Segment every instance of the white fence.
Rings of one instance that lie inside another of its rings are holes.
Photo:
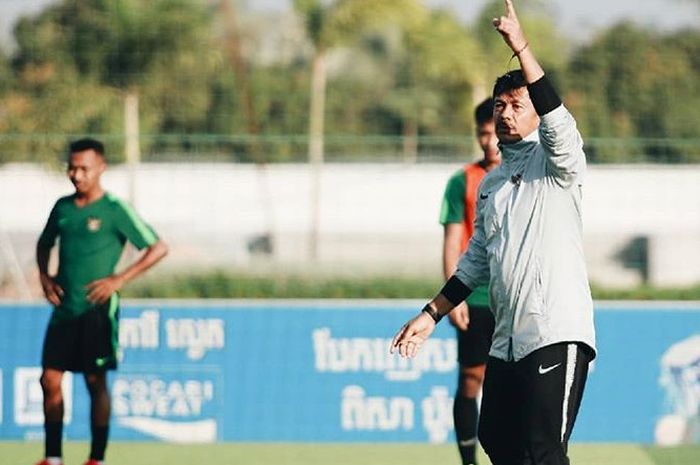
[[[415,275],[439,275],[442,233],[437,221],[445,181],[460,166],[443,164],[325,164],[321,171],[318,235],[315,259],[310,259],[311,198],[311,172],[307,164],[273,165],[262,168],[245,164],[142,164],[131,177],[125,166],[110,167],[103,180],[107,190],[126,198],[133,178],[137,211],[171,244],[172,252],[167,262],[170,269],[216,267],[235,269],[270,266],[280,269],[341,273],[397,271]],[[584,225],[589,272],[593,281],[610,286],[630,285],[646,280],[657,285],[683,285],[700,281],[700,166],[590,166],[584,190]],[[73,191],[64,174],[33,165],[0,166],[0,279],[5,278],[16,264],[28,274],[33,268],[35,241],[56,198]]]

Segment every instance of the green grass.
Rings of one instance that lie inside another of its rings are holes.
[[[371,275],[333,276],[306,274],[260,274],[222,270],[207,271],[166,275],[155,275],[131,284],[124,289],[123,296],[133,298],[405,298],[427,299],[431,297],[439,290],[443,283],[439,276],[426,277],[402,275],[400,271],[394,276]],[[625,289],[612,289],[593,284],[592,289],[593,297],[598,300],[700,300],[700,284],[681,288],[655,288],[647,286],[641,286]]]
[[[451,445],[397,444],[355,444],[351,445],[264,443],[255,444],[225,443],[206,445],[177,445],[157,443],[127,442],[116,442],[109,445],[107,463],[111,465],[197,465],[201,464],[232,465],[430,465],[459,465],[456,449]],[[662,448],[629,444],[573,444],[570,449],[571,465],[700,465],[700,445],[671,448]],[[32,465],[41,458],[43,444],[38,442],[0,442],[0,463],[11,465]],[[87,443],[69,442],[64,445],[65,465],[80,465],[84,462],[88,449]],[[481,454],[480,464],[488,465],[489,461]]]

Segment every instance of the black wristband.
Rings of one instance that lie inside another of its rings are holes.
[[[470,289],[455,276],[453,275],[444,285],[440,292],[447,300],[455,306],[459,305],[463,301],[471,294],[472,290]]]
[[[429,304],[426,304],[421,311],[426,313],[434,320],[436,324],[441,320],[442,316]]]
[[[561,105],[562,102],[550,82],[545,75],[533,83],[527,85],[531,100],[532,101],[538,115],[541,116],[550,112]]]

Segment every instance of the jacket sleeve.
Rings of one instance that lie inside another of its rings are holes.
[[[547,167],[547,173],[562,187],[569,187],[581,172],[585,171],[585,155],[583,151],[583,141],[577,129],[575,120],[562,103],[556,91],[545,75],[535,82],[528,85],[529,94],[536,111],[540,118],[539,135],[540,141],[545,151]]]
[[[573,117],[563,104],[541,116],[539,130],[540,140],[546,154],[547,172],[563,187],[569,187],[585,170],[586,162],[583,147],[583,142]]]
[[[479,191],[479,196],[477,202],[476,215],[474,233],[470,239],[467,251],[461,256],[458,262],[456,271],[454,275],[471,290],[477,287],[488,283],[490,275],[489,265],[486,250],[486,239],[484,227],[484,207],[486,200],[483,200],[481,194],[484,183],[482,182]]]

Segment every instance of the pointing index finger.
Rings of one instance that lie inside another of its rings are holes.
[[[512,0],[505,0],[506,13],[509,18],[513,18],[517,16],[516,15],[514,7]]]

